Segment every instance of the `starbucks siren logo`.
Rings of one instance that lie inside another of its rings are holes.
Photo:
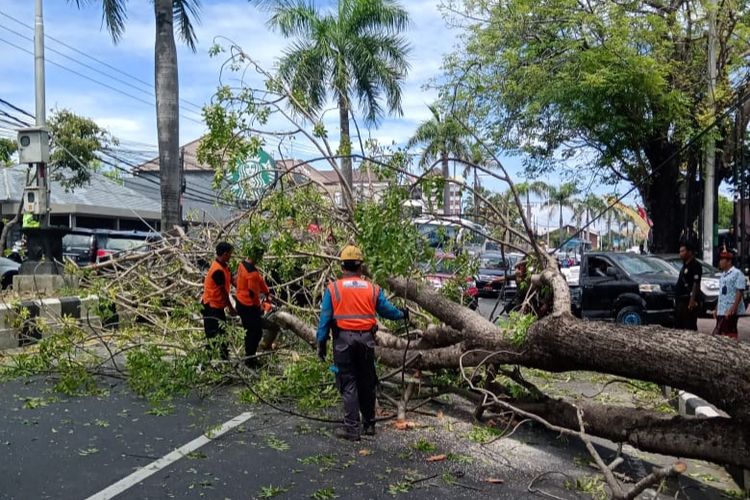
[[[249,159],[244,162],[238,162],[237,168],[233,174],[228,180],[231,184],[231,190],[238,200],[251,201],[259,199],[264,193],[266,189],[276,181],[277,173],[275,167],[275,163],[272,157],[261,148],[255,157]]]

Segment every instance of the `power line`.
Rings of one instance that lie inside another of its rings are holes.
[[[46,57],[45,61],[68,72],[97,84],[114,91],[129,98],[144,104],[152,108],[154,107],[154,103],[145,100],[106,83],[90,77],[73,69],[67,67]],[[27,49],[5,39],[0,37],[0,41],[12,47],[31,55],[34,55],[33,51]],[[185,119],[201,125],[204,123],[191,117],[182,115]]]
[[[113,66],[106,62],[92,56],[50,35],[45,34],[45,38],[53,41],[61,45],[86,58],[91,60],[127,77],[134,81],[143,85],[150,89],[153,87],[153,84],[145,81]],[[34,27],[6,13],[0,11],[0,15],[1,15],[33,31]],[[201,106],[183,98],[179,100],[199,110],[203,110]],[[7,30],[12,31],[6,27],[3,27]]]

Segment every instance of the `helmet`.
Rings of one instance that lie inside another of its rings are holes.
[[[348,245],[344,247],[340,255],[340,259],[344,261],[363,261],[364,259],[362,251],[357,247],[353,245]]]

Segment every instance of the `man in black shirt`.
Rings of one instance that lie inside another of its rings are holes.
[[[702,265],[695,259],[693,246],[690,242],[681,244],[680,249],[680,254],[683,264],[676,286],[675,319],[675,328],[689,330],[697,331],[697,321],[699,309],[700,291],[700,284],[702,273]]]

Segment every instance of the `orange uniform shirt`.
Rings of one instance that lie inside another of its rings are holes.
[[[237,293],[236,298],[242,305],[250,307],[259,307],[261,304],[261,295],[269,295],[270,291],[265,281],[253,264],[247,261],[243,261],[238,267],[236,287]]]

